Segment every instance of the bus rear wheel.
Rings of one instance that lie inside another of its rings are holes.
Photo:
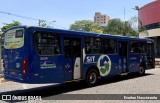
[[[139,71],[140,76],[141,75],[145,75],[145,66],[141,65]]]
[[[98,80],[98,72],[94,69],[93,69],[89,70],[89,72],[87,74],[86,78],[86,82],[88,86],[95,86],[97,84]]]

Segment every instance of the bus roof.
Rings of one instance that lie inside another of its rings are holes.
[[[139,38],[131,36],[123,36],[119,35],[105,34],[100,34],[92,32],[79,31],[71,30],[60,29],[52,28],[46,28],[34,26],[17,26],[13,27],[7,30],[9,30],[15,28],[21,28],[19,27],[28,28],[32,28],[36,30],[43,31],[44,30],[48,31],[52,31],[64,33],[78,35],[88,36],[101,37],[105,37],[118,39],[127,40],[137,40],[148,41],[152,41],[153,43],[153,40],[149,38]]]

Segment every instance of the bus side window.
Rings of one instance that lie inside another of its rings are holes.
[[[86,45],[85,49],[86,47],[86,53],[89,54],[91,53],[91,47],[88,45]]]
[[[65,58],[73,57],[72,56],[71,52],[72,48],[71,39],[67,38],[64,38],[64,52]]]
[[[35,46],[36,50],[39,55],[51,55],[60,54],[61,50],[60,52],[60,39],[59,35],[51,32],[35,32],[34,34],[34,38]]]
[[[74,55],[72,56],[76,57],[80,57],[81,55],[81,48],[80,50],[81,46],[80,41],[78,39],[74,39],[76,40],[73,40],[73,53]]]
[[[92,49],[93,53],[98,54],[102,54],[102,42],[101,38],[93,38],[93,44]]]
[[[58,46],[56,46],[54,50],[55,55],[56,54],[59,54],[60,52],[60,50]]]
[[[113,39],[109,39],[103,38],[105,39],[100,38],[86,37],[85,40],[85,50],[86,54],[112,54],[116,53],[116,41]]]
[[[139,42],[139,51],[140,49],[139,53],[146,53],[146,43],[144,42]]]
[[[88,54],[99,54],[103,53],[102,48],[102,43],[101,38],[87,37],[85,39],[85,52]]]
[[[93,42],[92,43],[93,39],[94,38],[89,37],[86,37],[85,40],[85,50],[86,54],[91,54]]]
[[[130,44],[131,49],[130,52],[133,53],[139,53],[139,49],[138,45],[139,45],[137,41],[131,41]]]
[[[111,39],[104,39],[103,42],[103,53],[106,54],[114,54],[116,51],[116,44],[115,40]]]

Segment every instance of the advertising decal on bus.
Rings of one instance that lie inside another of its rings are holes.
[[[48,61],[42,61],[40,64],[41,69],[46,69],[53,68],[51,69],[56,68],[56,64],[54,62]]]
[[[13,49],[22,47],[24,44],[24,35],[23,37],[24,33],[24,29],[22,28],[18,28],[20,29],[15,29],[7,31],[5,37],[4,47],[7,49]]]
[[[109,73],[111,69],[111,62],[110,58],[106,55],[101,55],[98,60],[97,65],[98,69],[99,67],[100,75],[103,76],[107,76]]]
[[[110,56],[105,55],[101,55],[99,56],[86,56],[85,60],[85,64],[90,64],[95,63],[99,70],[101,76],[107,76],[109,73],[111,69],[111,61],[109,57]]]
[[[48,69],[53,68],[51,69],[56,68],[56,66],[55,62],[51,61],[48,60],[48,57],[41,57],[40,60],[41,60],[40,64],[40,68],[43,69]]]

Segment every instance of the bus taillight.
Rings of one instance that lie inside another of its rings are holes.
[[[27,73],[28,69],[28,62],[27,57],[25,57],[22,64],[22,74],[23,76]]]

